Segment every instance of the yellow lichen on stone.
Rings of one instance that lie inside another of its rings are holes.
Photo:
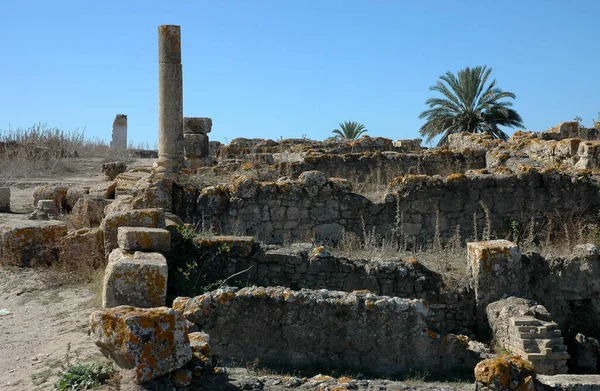
[[[464,182],[468,179],[467,178],[464,174],[460,173],[456,173],[449,175],[447,178],[447,182],[450,183],[459,183]]]
[[[505,388],[510,385],[511,389],[524,391],[529,390],[530,384],[532,384],[532,376],[536,373],[532,363],[518,356],[505,355],[501,355],[495,358],[484,360],[477,364],[475,371],[475,375],[476,381],[485,385],[496,385]],[[522,378],[511,378],[511,374],[516,375]]]

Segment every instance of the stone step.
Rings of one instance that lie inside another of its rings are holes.
[[[511,325],[516,326],[537,326],[542,325],[540,321],[534,317],[520,317],[518,318],[511,318],[510,321]]]

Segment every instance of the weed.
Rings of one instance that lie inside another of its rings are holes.
[[[55,385],[55,390],[82,390],[100,387],[108,381],[115,372],[115,369],[110,365],[107,366],[96,363],[89,364],[78,364],[71,366],[65,371],[61,373],[59,378]]]
[[[47,368],[43,370],[32,374],[31,376],[32,382],[34,385],[39,386],[45,383],[53,376],[54,372],[51,368]]]
[[[440,236],[439,217],[439,210],[436,210],[435,227],[433,245],[433,251],[440,251],[442,248]]]
[[[491,221],[490,212],[488,208],[483,201],[480,201],[479,203],[484,212],[485,218],[485,226],[482,233],[482,240],[487,241],[491,240]]]

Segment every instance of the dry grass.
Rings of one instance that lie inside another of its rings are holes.
[[[19,128],[0,131],[0,164],[2,168],[0,175],[0,180],[5,180],[32,177],[37,177],[45,175],[57,175],[75,172],[78,163],[72,159],[79,158],[101,158],[103,163],[116,160],[130,162],[132,158],[130,149],[120,150],[111,149],[105,141],[97,138],[91,139],[85,137],[84,131],[75,130],[70,132],[55,128],[50,128],[42,124],[38,124],[28,128]]]

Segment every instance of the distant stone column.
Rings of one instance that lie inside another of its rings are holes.
[[[184,153],[186,166],[193,169],[207,165],[207,159],[209,155],[209,139],[207,134],[211,131],[212,125],[212,119],[204,117],[185,117],[183,121]]]
[[[183,163],[183,104],[180,26],[170,25],[160,25],[158,29],[159,71],[159,93],[158,100],[159,104],[158,139],[158,159],[155,163],[155,171],[161,173],[171,173],[178,172],[180,167]]]
[[[127,149],[127,116],[123,114],[117,114],[113,123],[112,134],[112,140],[109,147],[116,149]]]

